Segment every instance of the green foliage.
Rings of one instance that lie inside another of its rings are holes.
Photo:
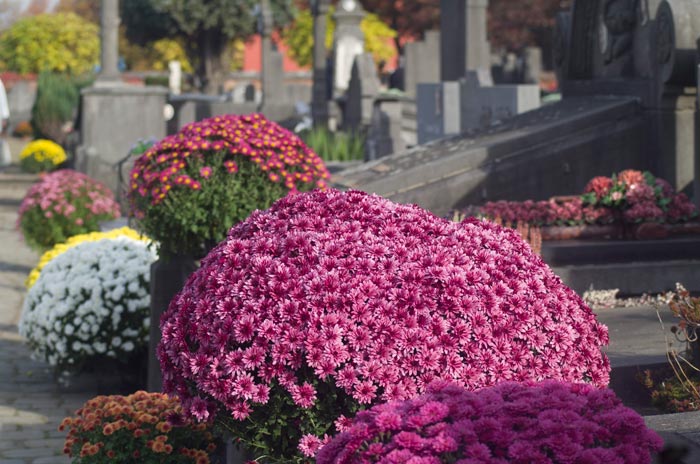
[[[365,407],[331,382],[314,379],[310,382],[317,392],[317,400],[311,408],[301,408],[294,403],[288,392],[275,381],[272,382],[268,402],[263,406],[254,408],[245,421],[234,420],[229,414],[222,414],[217,417],[216,424],[228,432],[246,448],[257,455],[264,455],[264,463],[293,463],[302,464],[310,461],[301,457],[296,445],[304,435],[309,434],[321,437],[336,434],[335,421],[341,416],[352,417]],[[313,372],[303,378],[313,379]]]
[[[99,61],[99,30],[97,26],[72,13],[58,13],[56,14],[44,14],[21,19],[0,35],[0,62],[5,70],[14,71],[22,74],[52,71],[77,75],[89,71]]]
[[[293,23],[283,30],[283,38],[285,43],[289,48],[290,56],[301,66],[308,66],[312,64],[313,40],[313,16],[309,10],[303,10],[296,17]],[[396,55],[396,51],[391,41],[398,34],[376,15],[370,13],[362,20],[361,27],[365,37],[365,49],[373,55],[375,62],[388,61]],[[326,46],[329,50],[332,46],[335,24],[332,16],[334,11],[332,7],[327,15]]]
[[[237,159],[238,173],[231,175],[224,166],[225,152],[217,152],[206,159],[206,166],[213,168],[211,176],[206,182],[202,182],[202,190],[195,191],[188,189],[173,189],[159,206],[147,207],[146,217],[137,221],[145,234],[159,241],[161,255],[184,253],[197,255],[202,252],[201,246],[204,242],[206,248],[223,240],[231,227],[249,216],[251,212],[257,209],[267,209],[274,201],[285,196],[289,192],[282,183],[274,183],[269,180],[267,173],[246,158]],[[200,169],[205,167],[204,161],[191,158],[183,173],[198,178]]]
[[[86,83],[78,82],[66,75],[44,72],[39,75],[36,100],[32,108],[31,124],[36,137],[49,139],[61,144],[65,141],[66,133],[64,126],[73,120],[79,103],[79,88]]]
[[[365,145],[364,137],[358,133],[347,133],[337,132],[335,133],[323,128],[303,132],[300,136],[305,143],[325,161],[360,161],[364,159]]]

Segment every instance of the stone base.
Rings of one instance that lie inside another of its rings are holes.
[[[579,294],[591,289],[619,289],[621,295],[640,295],[646,293],[662,293],[674,289],[676,283],[681,282],[690,292],[700,292],[700,260],[655,261],[645,261],[642,255],[634,262],[597,265],[593,264],[572,266],[556,266],[552,267],[553,272],[562,278],[563,282]]]

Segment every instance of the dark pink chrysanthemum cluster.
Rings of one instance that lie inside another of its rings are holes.
[[[615,220],[611,208],[585,206],[580,198],[570,198],[565,201],[558,201],[553,199],[548,201],[537,201],[527,200],[523,202],[505,201],[488,202],[480,210],[481,214],[489,218],[499,218],[507,223],[516,224],[520,222],[542,226],[586,224],[608,224]]]
[[[607,330],[578,296],[560,280],[514,231],[473,219],[458,224],[437,217],[416,206],[402,205],[357,191],[332,191],[298,194],[277,201],[268,211],[257,211],[239,225],[206,257],[161,320],[162,340],[159,350],[165,390],[180,395],[188,412],[202,420],[221,412],[241,420],[268,402],[271,385],[279,385],[298,408],[314,408],[322,398],[317,394],[320,381],[349,395],[358,405],[414,397],[435,379],[453,379],[473,391],[499,382],[553,379],[607,386],[610,366],[600,347],[608,342]]]
[[[228,155],[217,159],[231,176],[237,173],[241,159],[249,159],[268,175],[270,181],[283,184],[291,193],[296,192],[301,184],[308,184],[324,189],[329,175],[322,160],[295,135],[259,114],[246,115],[227,115],[217,116],[186,125],[178,133],[165,138],[154,145],[135,161],[131,174],[131,198],[148,198],[152,205],[160,204],[175,188],[201,190],[203,182],[207,182],[212,174],[212,167],[206,164],[214,162],[210,154],[224,153]],[[191,161],[204,165],[193,174],[187,168]],[[138,201],[132,201],[137,216],[141,213]]]
[[[542,226],[596,224],[608,224],[621,220],[626,223],[655,222],[678,223],[697,217],[698,211],[685,194],[676,192],[668,182],[649,173],[633,170],[626,170],[610,177],[598,176],[589,181],[580,198],[567,198],[565,202],[560,200],[515,202],[507,201],[488,202],[481,208],[480,213],[488,218],[498,218],[509,223],[517,223],[522,222]]]
[[[548,381],[538,384],[503,383],[477,392],[469,392],[457,385],[440,382],[432,383],[426,394],[411,400],[381,404],[358,414],[349,429],[337,436],[318,451],[316,462],[320,464],[361,464],[380,462],[388,464],[411,463],[436,464],[451,462],[495,464],[526,463],[556,464],[573,463],[592,463],[649,464],[653,453],[660,450],[663,443],[660,437],[646,426],[642,417],[623,405],[611,390],[603,390],[584,385]],[[313,445],[305,451],[312,456],[316,450]]]

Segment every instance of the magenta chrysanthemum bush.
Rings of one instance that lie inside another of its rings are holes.
[[[301,436],[333,434],[335,421],[377,402],[415,397],[434,379],[451,379],[474,391],[507,380],[519,381],[553,379],[604,386],[608,384],[609,364],[600,347],[608,342],[607,330],[577,295],[560,280],[514,231],[473,219],[458,224],[439,218],[416,206],[402,205],[357,191],[334,191],[306,193],[283,198],[266,211],[257,211],[237,226],[205,259],[170,306],[161,323],[163,339],[159,349],[165,391],[179,394],[190,414],[201,420],[217,418],[230,425],[234,435],[245,442],[266,445],[266,454],[287,460],[299,457],[297,447]]]
[[[646,426],[642,417],[622,404],[612,391],[584,385],[547,381],[539,384],[505,383],[475,392],[470,392],[455,384],[436,382],[429,387],[426,394],[411,400],[385,403],[359,413],[349,428],[320,449],[316,460],[317,464],[367,464],[377,462],[389,464],[408,463],[438,464],[446,462],[496,464],[553,464],[584,463],[649,464],[652,454],[660,449],[663,443],[660,437]],[[312,440],[308,453],[313,455],[316,442]]]
[[[27,244],[39,251],[45,251],[75,235],[91,232],[99,230],[99,223],[120,217],[120,209],[114,198],[113,193],[103,184],[82,173],[71,170],[60,170],[44,176],[30,188],[21,203],[18,214],[17,224]]]

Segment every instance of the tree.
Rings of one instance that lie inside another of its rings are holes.
[[[301,66],[309,66],[312,61],[313,39],[313,16],[309,10],[302,10],[295,18],[293,22],[283,31],[282,37],[289,50],[291,57]],[[368,52],[373,54],[375,62],[388,61],[395,56],[396,50],[390,45],[390,41],[396,37],[398,33],[387,26],[376,14],[370,13],[365,16],[360,26],[365,36],[365,47]],[[326,48],[332,47],[335,24],[332,7],[328,14],[326,33]]]
[[[42,71],[53,71],[74,74],[79,74],[89,71],[99,62],[99,31],[97,26],[72,13],[58,13],[56,14],[44,14],[20,19],[0,35],[0,62],[5,70],[14,71],[22,74],[29,73],[38,73]]]
[[[98,24],[100,23],[100,1],[92,0],[60,0],[56,8],[55,12],[74,13],[93,23]]]
[[[525,46],[537,44],[543,45],[542,41],[550,38],[549,33],[554,24],[556,13],[566,7],[571,2],[560,0],[520,0],[516,3],[511,0],[490,0],[489,11],[489,39],[492,46],[502,48],[511,51],[519,51]]]
[[[247,39],[257,31],[255,15],[259,1],[253,0],[126,0],[123,7],[132,13],[123,15],[122,19],[127,27],[127,34],[129,38],[140,36],[140,40],[147,41],[170,35],[174,35],[183,39],[187,54],[195,70],[195,74],[200,82],[200,89],[207,93],[217,93],[223,85],[225,74],[230,67],[231,46],[234,41]],[[281,26],[292,18],[293,6],[291,0],[271,0],[277,26]]]
[[[420,39],[427,30],[440,28],[440,0],[361,0],[364,9],[375,14],[391,28],[398,33],[394,40],[397,51],[401,54],[405,39]]]

